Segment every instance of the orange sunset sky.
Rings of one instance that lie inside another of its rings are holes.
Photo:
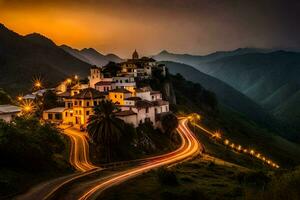
[[[224,1],[168,0],[162,1],[130,0],[126,1],[116,0],[108,1],[96,0],[54,0],[50,1],[44,0],[24,0],[20,1],[14,0],[0,0],[0,22],[12,30],[22,35],[34,32],[38,32],[50,38],[59,45],[64,44],[77,48],[92,47],[103,53],[115,53],[123,57],[129,56],[134,49],[145,55],[157,53],[164,49],[174,52],[181,53],[204,54],[220,50],[228,50],[243,47],[258,47],[262,48],[285,47],[298,48],[300,44],[298,19],[292,18],[296,16],[298,7],[294,8],[283,6],[281,1],[272,1],[265,0],[255,4],[250,1],[236,1],[232,0]]]

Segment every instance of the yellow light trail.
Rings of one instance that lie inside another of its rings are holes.
[[[81,132],[73,128],[68,128],[63,131],[63,133],[69,137],[71,141],[70,157],[70,161],[71,165],[75,167],[78,170],[84,172],[94,169],[99,168],[91,163],[89,157],[89,145],[87,141],[87,137],[86,133]]]
[[[125,181],[138,175],[148,171],[152,169],[171,164],[179,162],[198,154],[203,151],[203,147],[202,147],[197,139],[194,135],[189,129],[187,125],[188,119],[187,118],[180,120],[179,126],[177,130],[180,135],[182,142],[180,148],[173,152],[163,155],[151,160],[151,161],[144,164],[133,169],[130,169],[123,172],[110,179],[105,181],[101,180],[97,185],[91,188],[78,199],[83,200],[92,198],[94,195],[98,195],[99,193],[107,188],[115,185]]]
[[[248,152],[253,156],[262,161],[266,163],[272,167],[279,168],[279,164],[278,166],[277,164],[272,162],[273,161],[268,160],[259,153],[255,154],[255,152],[254,150],[250,150],[250,153],[247,149],[243,149],[241,145],[236,145],[233,143],[230,144],[229,140],[228,139],[224,139],[224,144],[227,145],[233,149],[238,150],[240,152],[245,152],[243,153],[248,154]],[[216,135],[221,133],[217,132],[214,133],[207,129],[203,127],[198,124],[194,123],[191,124],[194,126],[195,126],[205,132],[213,138],[217,138]],[[190,118],[192,118],[191,115]]]

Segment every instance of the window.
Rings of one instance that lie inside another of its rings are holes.
[[[90,105],[89,101],[86,103],[88,108]]]
[[[122,80],[120,80],[120,83],[122,83]]]
[[[149,113],[149,108],[147,107],[146,109],[146,113]]]
[[[74,105],[77,106],[78,104],[77,100],[76,102],[75,100]]]
[[[122,98],[122,93],[120,96],[121,100]]]
[[[73,117],[73,113],[70,113],[70,117]]]
[[[68,108],[71,108],[72,104],[73,103],[68,103]]]
[[[52,120],[53,118],[53,114],[48,113],[50,114],[48,114],[48,119]]]
[[[152,94],[152,100],[154,100],[154,96]]]
[[[79,111],[79,115],[83,114],[82,113],[80,109]]]
[[[157,108],[155,108],[155,114],[157,114]]]
[[[68,117],[68,112],[66,112],[65,115],[65,117]]]
[[[127,83],[130,81],[127,79],[124,81]]]
[[[79,101],[79,105],[82,106],[82,101]]]
[[[117,95],[115,95],[115,98],[117,98]]]
[[[86,112],[87,117],[90,113],[89,111],[86,111]]]
[[[94,101],[94,106],[97,106],[97,101]]]
[[[56,113],[55,116],[56,121],[57,120],[61,120],[62,118],[61,114],[60,113]]]

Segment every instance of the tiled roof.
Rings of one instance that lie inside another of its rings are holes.
[[[136,113],[131,110],[126,110],[124,111],[120,111],[116,113],[116,116],[121,116],[119,117],[124,116],[137,115],[137,113]]]
[[[152,107],[153,105],[150,101],[144,100],[139,100],[135,102],[135,107],[139,108],[143,108]]]
[[[70,91],[66,91],[66,92],[61,93],[56,96],[63,97],[70,97],[71,95]]]
[[[77,94],[70,98],[79,99],[94,99],[103,98],[105,97],[104,94],[93,88],[88,88],[81,90],[79,94]]]
[[[131,92],[123,88],[118,88],[116,89],[111,90],[108,92],[122,93],[131,93]]]
[[[55,107],[57,108],[48,109],[50,110],[46,110],[43,112],[50,113],[62,113],[65,109],[65,107]]]
[[[168,101],[160,100],[155,100],[157,101],[153,101],[153,104],[156,106],[169,105],[169,102]]]
[[[0,105],[0,114],[15,113],[20,112],[21,110],[21,108],[17,106],[7,104],[5,105]]]
[[[134,101],[143,100],[139,97],[127,97],[129,98],[125,98],[125,100],[130,100]]]
[[[115,82],[111,81],[100,81],[95,84],[95,85],[99,86],[100,85],[110,85]]]
[[[150,93],[151,95],[154,94],[160,94],[160,91],[151,91]]]

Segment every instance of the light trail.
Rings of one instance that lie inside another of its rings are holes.
[[[175,151],[170,153],[155,157],[154,157],[146,163],[131,169],[126,170],[107,180],[102,180],[97,183],[86,192],[78,199],[82,200],[93,199],[98,195],[104,190],[127,180],[150,170],[166,165],[177,163],[187,159],[202,152],[203,148],[197,139],[194,135],[189,129],[187,125],[188,120],[189,119],[185,118],[181,120],[177,129],[177,130],[181,138],[182,142],[181,146]]]
[[[98,167],[94,165],[90,162],[89,155],[89,145],[87,141],[87,137],[86,133],[83,133],[73,128],[68,128],[63,130],[63,134],[67,135],[70,139],[71,140],[70,159],[69,159],[72,166],[73,166],[78,170],[82,172],[85,172],[98,168]]]
[[[244,148],[242,148],[242,146],[238,144],[235,144],[231,142],[227,139],[222,139],[221,135],[218,132],[217,134],[219,134],[217,138],[216,136],[216,133],[214,133],[211,131],[198,124],[194,122],[192,125],[195,126],[205,132],[213,138],[214,138],[219,141],[223,141],[222,143],[230,147],[234,150],[244,154],[249,155],[260,160],[264,163],[269,165],[271,167],[275,168],[279,168],[279,165],[278,165],[270,160],[266,159],[266,157],[261,154],[256,152],[256,155],[254,151],[255,150],[251,150]]]

